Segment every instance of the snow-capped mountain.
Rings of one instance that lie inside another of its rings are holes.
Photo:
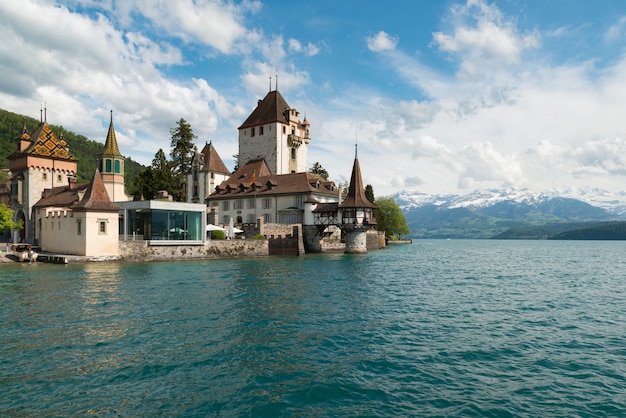
[[[539,192],[533,192],[527,189],[510,187],[505,189],[488,189],[478,190],[465,194],[434,195],[417,192],[402,191],[393,196],[398,205],[405,211],[427,205],[432,205],[447,209],[464,208],[473,210],[490,207],[503,202],[507,202],[535,206],[549,202],[554,199],[574,199],[604,210],[610,214],[626,218],[626,192],[615,193],[596,188],[578,189],[567,188],[563,189],[555,189]]]
[[[525,189],[508,188],[478,190],[465,194],[432,195],[418,192],[400,192],[392,197],[401,208],[414,237],[433,238],[449,237],[458,238],[486,238],[499,236],[509,230],[541,229],[540,236],[545,232],[546,236],[571,228],[594,224],[616,221],[624,221],[626,217],[626,193],[611,193],[598,189],[577,190],[573,189],[551,190],[538,193]]]

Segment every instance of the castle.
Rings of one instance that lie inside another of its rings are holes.
[[[40,124],[31,135],[25,126],[16,141],[16,151],[9,156],[11,178],[10,205],[14,212],[14,220],[23,222],[24,227],[13,240],[38,244],[42,250],[81,255],[119,255],[118,241],[143,239],[150,245],[206,245],[207,224],[233,224],[243,229],[248,237],[270,229],[280,235],[298,225],[303,247],[308,252],[322,252],[341,248],[350,253],[364,253],[369,248],[377,248],[380,240],[376,235],[368,242],[368,232],[376,222],[373,216],[374,205],[365,196],[358,159],[355,153],[351,180],[347,194],[333,183],[307,171],[308,147],[310,143],[310,125],[306,118],[301,121],[297,110],[289,106],[278,90],[273,90],[266,95],[239,128],[239,154],[238,169],[230,174],[211,142],[200,151],[195,151],[190,171],[186,179],[186,202],[134,201],[124,191],[124,158],[118,148],[112,113],[103,151],[97,156],[97,166],[91,182],[79,185],[76,181],[77,162],[62,135],[57,137],[43,116]],[[341,243],[342,231],[346,244]]]

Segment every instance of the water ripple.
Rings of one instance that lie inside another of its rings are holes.
[[[0,365],[0,416],[315,416],[474,416],[478,417],[535,416],[622,416],[626,414],[626,324],[624,242],[570,242],[418,241],[412,245],[355,257],[341,254],[303,257],[175,263],[99,264],[56,266],[34,264],[2,266],[0,281],[1,348]]]

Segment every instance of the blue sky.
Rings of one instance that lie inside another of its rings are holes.
[[[159,148],[170,151],[170,130],[181,116],[192,124],[200,148],[210,139],[230,169],[234,165],[232,155],[237,153],[237,128],[269,89],[270,76],[290,105],[298,109],[311,122],[312,140],[309,152],[309,166],[319,161],[336,181],[345,181],[350,175],[356,140],[365,183],[371,183],[377,196],[404,190],[431,193],[461,193],[483,188],[520,187],[536,191],[571,188],[623,192],[626,171],[626,2],[610,0],[580,1],[553,0],[375,1],[276,1],[146,0],[128,1],[106,0],[0,0],[0,108],[37,117],[42,101],[46,103],[48,120],[103,143],[111,108],[122,153],[148,165]]]

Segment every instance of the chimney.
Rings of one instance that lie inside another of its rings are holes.
[[[76,188],[77,182],[77,180],[75,176],[68,176],[69,189],[71,190]]]

